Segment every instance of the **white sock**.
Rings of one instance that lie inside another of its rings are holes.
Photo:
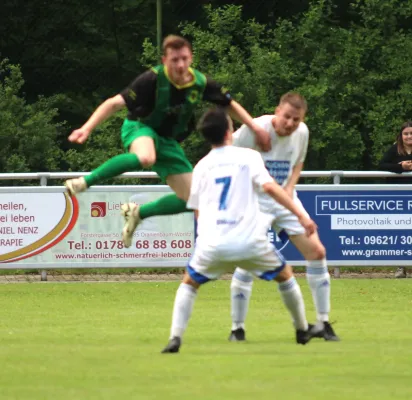
[[[177,337],[183,338],[182,337],[187,327],[190,318],[197,293],[196,289],[190,285],[183,283],[181,283],[177,291],[174,304],[171,329],[170,338]]]
[[[308,328],[308,323],[306,318],[304,301],[300,287],[294,276],[286,281],[279,283],[278,288],[282,298],[283,302],[287,308],[292,318],[295,328],[297,329],[306,331]]]
[[[317,321],[322,322],[329,321],[330,305],[330,275],[327,268],[326,258],[321,260],[312,260],[307,262],[307,280],[311,290],[317,314]]]
[[[245,321],[249,306],[253,282],[253,275],[243,269],[237,268],[234,273],[232,278],[231,287],[231,308],[232,326],[232,330],[237,330],[235,329],[241,328],[245,329]]]

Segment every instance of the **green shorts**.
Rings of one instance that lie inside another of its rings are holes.
[[[164,183],[169,175],[188,173],[192,172],[193,168],[180,145],[176,140],[169,138],[165,138],[159,135],[150,127],[139,121],[134,121],[126,119],[123,124],[121,130],[121,138],[125,151],[129,151],[129,148],[133,141],[138,138],[144,136],[151,137],[154,141],[156,153],[156,161],[151,169],[157,173]]]

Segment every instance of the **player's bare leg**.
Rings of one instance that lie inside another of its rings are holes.
[[[167,178],[167,183],[180,199],[184,200],[186,202],[189,198],[192,179],[192,173],[184,173],[180,174],[170,175]]]

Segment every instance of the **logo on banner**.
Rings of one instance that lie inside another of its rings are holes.
[[[79,210],[77,199],[63,192],[51,193],[6,193],[2,195],[5,200],[0,205],[0,219],[3,232],[0,236],[0,263],[7,263],[19,261],[42,253],[58,244],[72,231],[78,218]]]
[[[106,208],[107,210],[106,202],[95,202],[91,203],[91,217],[97,218],[106,216]]]

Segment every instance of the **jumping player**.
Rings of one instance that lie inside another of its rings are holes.
[[[176,193],[165,196],[155,201],[139,206],[134,203],[127,203],[122,206],[122,214],[125,220],[122,236],[125,247],[130,247],[134,231],[140,220],[151,216],[175,214],[186,211],[186,202],[189,195],[192,175],[192,166],[178,143],[183,140],[192,132],[194,125],[194,110],[200,102],[207,101],[227,108],[229,113],[236,119],[250,127],[251,131],[255,132],[258,145],[264,149],[269,150],[269,134],[253,122],[252,118],[242,106],[232,99],[231,95],[220,85],[200,72],[191,68],[192,60],[192,45],[184,38],[172,35],[164,38],[162,63],[138,76],[126,89],[101,104],[82,127],[72,132],[68,139],[72,142],[83,144],[93,130],[100,124],[122,108],[127,107],[128,115],[122,127],[121,136],[124,148],[127,153],[113,157],[85,177],[67,180],[65,184],[70,194],[75,195],[106,179],[114,177],[126,172],[149,168],[156,172]]]

